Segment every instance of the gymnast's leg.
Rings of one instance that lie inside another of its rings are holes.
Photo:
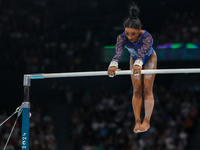
[[[142,103],[142,99],[141,95],[142,91],[142,76],[141,74],[137,76],[134,76],[132,73],[131,78],[131,79],[133,86],[133,93],[132,102],[133,110],[135,118],[135,126],[134,131],[135,133],[139,133],[140,132],[139,129],[141,124],[141,120],[140,116]],[[135,58],[132,56],[131,55],[130,62],[130,69],[132,69],[134,61],[135,61]]]
[[[143,88],[144,94],[144,102],[145,116],[143,122],[140,127],[140,131],[143,132],[147,131],[150,127],[150,121],[151,115],[153,111],[154,103],[153,89],[153,85],[155,77],[155,74],[145,74],[143,77],[144,84]],[[155,50],[145,64],[144,67],[145,71],[147,69],[157,69],[157,57],[155,52]]]

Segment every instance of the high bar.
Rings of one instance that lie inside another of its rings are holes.
[[[91,71],[89,72],[79,72],[61,73],[54,73],[40,74],[36,74],[24,75],[30,77],[30,79],[37,79],[54,78],[71,77],[78,77],[95,76],[104,76],[108,75],[107,71]],[[188,73],[200,73],[200,68],[192,68],[190,69],[159,69],[145,70],[141,70],[141,74],[171,74]],[[133,74],[131,70],[123,70],[119,71],[116,71],[116,75],[128,75]]]

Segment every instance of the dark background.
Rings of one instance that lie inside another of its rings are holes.
[[[128,15],[128,6],[132,1],[123,1],[119,0],[115,1],[103,1],[105,0],[98,1],[76,1],[78,9],[75,12],[70,12],[70,11],[66,14],[58,9],[65,3],[61,0],[54,1],[50,0],[46,2],[49,9],[53,12],[54,16],[51,16],[53,21],[58,20],[51,29],[46,31],[42,30],[40,34],[49,37],[61,32],[55,32],[61,30],[60,26],[67,23],[71,23],[73,25],[68,29],[74,31],[74,35],[77,34],[76,29],[80,33],[85,31],[79,31],[79,27],[82,24],[76,25],[79,15],[81,18],[84,14],[78,11],[83,9],[87,10],[87,14],[98,17],[110,16],[114,17],[116,21],[108,29],[111,33],[113,30],[113,26],[121,26],[123,21]],[[21,51],[21,48],[28,47],[34,47],[36,42],[29,43],[12,48],[8,46],[12,39],[5,38],[6,35],[1,34],[0,38],[1,56],[1,78],[0,80],[1,90],[0,94],[1,100],[0,110],[8,109],[13,110],[16,106],[20,105],[23,100],[23,75],[26,74],[37,73],[35,72],[31,72],[22,67],[17,69],[13,67],[19,52]],[[198,4],[200,3],[196,0],[190,1],[183,0],[179,1],[170,0],[164,1],[156,0],[152,1],[144,0],[142,1],[133,1],[136,3],[140,6],[141,13],[140,14],[140,18],[143,24],[143,28],[150,32],[157,32],[158,34],[162,27],[166,18],[167,18],[174,12],[184,13],[187,12],[193,12],[198,13],[199,9]],[[46,7],[39,7],[34,3],[38,1],[10,1],[10,2],[2,0],[1,3],[1,11],[4,9],[9,8],[10,3],[13,3],[11,8],[16,8],[20,6],[20,9],[26,9],[26,7],[35,8],[35,13],[37,9],[37,11],[42,14],[44,13]],[[198,67],[199,61],[181,61],[176,62],[158,62],[158,68],[174,68],[179,67],[183,68]],[[83,65],[91,66],[84,69],[80,68],[72,71],[102,70],[106,70],[108,64],[101,63],[101,57],[100,59],[89,64],[85,64]],[[107,44],[115,44],[115,38],[111,38],[113,39],[102,42],[102,47]],[[98,4],[97,9],[90,7],[95,2]],[[86,25],[89,27],[95,24],[91,21]],[[40,84],[45,84],[44,81],[32,81]],[[99,67],[97,70],[93,65],[98,62]],[[120,64],[125,67],[123,69],[128,69],[128,64]],[[45,72],[56,72],[54,69],[49,69]],[[70,70],[58,70],[57,72],[68,72]],[[94,33],[97,37],[100,32],[98,28],[94,30],[99,31],[98,34]],[[62,34],[68,34],[67,30],[66,32],[62,30]],[[86,57],[90,58],[92,54],[87,54]],[[8,62],[7,58],[9,54],[10,59]],[[68,1],[70,5],[73,1]],[[67,10],[67,8],[63,8],[63,10]],[[106,38],[109,36],[105,34]],[[73,36],[70,40],[74,38]]]
[[[23,101],[23,74],[40,73],[94,71],[98,71],[107,70],[108,64],[103,62],[101,57],[104,45],[115,45],[117,35],[121,32],[121,28],[118,31],[117,27],[122,27],[122,22],[128,15],[128,6],[133,1],[125,0],[98,0],[94,1],[86,0],[78,0],[74,1],[64,0],[45,0],[41,1],[31,0],[0,0],[0,15],[1,19],[0,38],[0,98],[1,102],[0,107],[0,113],[6,111],[9,113],[13,112]],[[90,77],[78,78],[56,79],[32,80],[31,84],[30,103],[38,103],[44,108],[43,110],[49,112],[47,105],[66,105],[66,103],[62,98],[63,93],[59,93],[53,98],[51,88],[54,83],[68,85],[74,92],[77,97],[81,97],[84,91],[102,86],[109,91],[120,92],[124,91],[131,86],[130,76],[122,76],[112,79],[105,77]],[[177,12],[181,15],[185,13],[193,13],[198,16],[199,14],[199,6],[200,2],[196,0],[155,0],[151,1],[147,0],[134,0],[140,7],[140,18],[143,25],[143,28],[154,35],[158,35],[162,32],[167,19],[173,21],[173,17]],[[183,84],[182,88],[187,88],[188,85],[199,83],[199,74],[193,75],[157,75],[155,81],[155,85],[163,85],[168,88],[176,81]],[[171,68],[198,68],[200,60],[187,60],[185,61],[166,61],[158,62],[158,69]],[[69,51],[70,47],[69,44],[74,42],[74,60],[72,63],[68,61],[72,57],[61,57],[64,53]],[[13,38],[11,35],[16,32],[29,33],[29,38]],[[93,33],[89,45],[85,46],[79,46],[85,43],[88,29]],[[9,14],[4,10],[13,10],[14,14],[10,17],[6,23],[2,21],[5,16]],[[35,64],[28,61],[34,58],[34,54],[32,55],[31,51],[35,52],[40,61]],[[64,41],[68,43],[68,49],[61,50],[58,45]],[[123,71],[129,69],[129,64],[121,62],[120,67]],[[159,37],[155,36],[155,43],[160,44],[171,42],[172,41],[161,41]],[[52,48],[46,48],[45,44],[55,42],[59,44]],[[43,59],[47,57],[50,59],[50,65],[46,67]],[[35,18],[35,22],[39,17],[40,23],[37,25],[31,18]],[[75,63],[75,58],[79,58],[80,55],[81,63]],[[29,14],[22,15],[24,10],[30,10]],[[79,105],[79,101],[75,100],[74,106]],[[100,43],[95,48],[95,40]],[[29,69],[35,66],[40,69]],[[190,40],[181,42],[192,42]],[[41,69],[43,65],[46,69]]]

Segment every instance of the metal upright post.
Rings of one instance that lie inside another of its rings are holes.
[[[24,84],[24,102],[22,104],[22,127],[21,144],[21,150],[29,150],[29,128],[30,118],[29,120],[30,116],[30,107],[29,96],[31,81],[31,76],[29,75],[24,75],[23,86]]]

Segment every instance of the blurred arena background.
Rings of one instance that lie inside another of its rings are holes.
[[[32,116],[30,120],[30,150],[146,150],[200,150],[199,140],[200,136],[199,112],[200,86],[200,79],[199,74],[175,74],[173,75],[157,75],[154,86],[155,106],[151,121],[151,127],[148,132],[140,134],[133,133],[134,121],[131,103],[132,89],[131,81],[129,76],[118,76],[114,78],[104,77],[91,77],[37,80],[32,82],[30,98]],[[0,123],[19,107],[23,100],[23,74],[41,73],[93,71],[107,70],[109,63],[114,55],[114,47],[117,35],[123,32],[122,22],[128,15],[128,5],[133,1],[127,0],[56,0],[0,0],[0,77]],[[156,0],[152,1],[146,0],[134,0],[140,7],[140,18],[144,29],[151,33],[154,39],[154,48],[158,55],[158,68],[200,68],[200,22],[199,1],[193,0]],[[19,120],[7,148],[9,150],[19,150],[21,145],[21,120]],[[4,146],[15,119],[13,118],[0,128],[0,150]],[[129,55],[125,53],[119,67],[124,70],[129,69]]]

